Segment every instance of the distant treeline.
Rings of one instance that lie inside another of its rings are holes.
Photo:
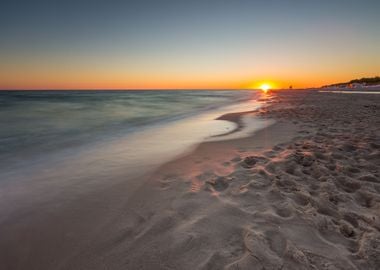
[[[322,87],[334,87],[345,86],[356,83],[368,85],[380,85],[380,78],[379,76],[375,76],[377,77],[367,78],[355,79],[348,82],[340,83],[333,84],[324,86]]]

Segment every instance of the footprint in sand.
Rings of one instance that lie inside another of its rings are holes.
[[[251,168],[258,164],[259,163],[266,163],[268,161],[267,158],[266,158],[262,156],[247,156],[249,157],[245,157],[243,161],[241,162],[241,166],[244,168]]]
[[[336,183],[337,187],[343,190],[348,193],[352,193],[356,191],[361,188],[361,184],[360,183],[353,180],[348,179],[344,177],[338,177]]]
[[[313,204],[316,209],[318,213],[327,216],[337,218],[340,216],[335,205],[330,203],[330,202],[322,200],[319,200],[319,202],[315,201],[313,201]]]
[[[271,181],[268,179],[264,177],[263,177],[259,174],[255,174],[252,176],[252,180],[247,184],[249,185],[245,185],[246,187],[251,188],[255,190],[261,189],[265,189],[269,187],[271,185]]]
[[[282,263],[276,252],[272,250],[266,236],[256,232],[252,231],[248,231],[244,237],[244,245],[246,252],[244,256],[236,262],[230,265],[229,269],[252,269],[252,268],[252,266],[256,266],[253,269],[279,269],[281,267]],[[272,243],[273,246],[278,246],[278,251],[281,251],[281,244]]]
[[[229,180],[224,177],[217,177],[206,181],[206,183],[210,186],[215,190],[220,192],[226,190],[229,186]]]
[[[310,196],[307,196],[309,195],[302,193],[298,192],[296,193],[291,197],[296,204],[300,206],[307,206],[310,202]]]
[[[356,214],[352,212],[348,212],[343,214],[343,220],[344,220],[351,224],[353,227],[358,228],[359,224],[359,222],[360,216],[359,216]]]
[[[286,238],[279,232],[274,230],[270,230],[266,232],[265,231],[265,235],[269,244],[270,249],[276,253],[280,258],[284,255],[285,249],[286,251],[287,242]]]
[[[367,175],[366,175],[359,177],[359,180],[362,181],[376,183],[380,183],[380,179],[375,177],[375,176],[369,174]]]
[[[365,261],[370,263],[371,264],[366,266],[366,269],[379,269],[378,267],[380,264],[380,238],[379,234],[370,233],[366,233],[362,240],[360,242],[360,246],[359,250],[358,255],[359,256],[365,260]]]
[[[346,237],[347,238],[353,238],[356,234],[353,227],[350,225],[346,223],[342,223],[339,228],[342,235]]]
[[[359,192],[358,191],[355,195],[355,199],[358,204],[362,206],[367,208],[371,208],[375,203],[373,195],[371,193],[363,191]]]
[[[285,192],[290,193],[292,193],[296,191],[299,191],[299,188],[296,182],[290,179],[278,179],[275,181],[275,185],[280,189]]]
[[[285,168],[285,172],[291,175],[297,175],[297,168],[296,164],[292,161],[288,162],[287,161]]]
[[[288,218],[292,216],[293,216],[293,212],[291,208],[287,205],[283,206],[276,207],[278,206],[276,206],[274,207],[275,213],[279,216],[283,218]]]

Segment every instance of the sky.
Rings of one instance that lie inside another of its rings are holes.
[[[296,88],[311,87],[346,81],[357,78],[380,75],[380,0],[322,0],[316,1],[302,0],[198,0],[150,0],[126,1],[116,0],[1,0],[0,5],[0,89],[236,89],[255,88],[263,82],[269,82],[274,88],[286,88],[290,85]]]

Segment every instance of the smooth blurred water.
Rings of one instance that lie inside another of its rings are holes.
[[[50,161],[56,157],[64,154],[71,158],[87,147],[91,149],[95,144],[99,149],[99,143],[107,144],[114,143],[117,138],[126,139],[133,133],[139,132],[140,137],[146,134],[145,129],[149,129],[151,133],[159,132],[153,129],[162,127],[170,123],[212,111],[233,104],[252,99],[256,93],[249,91],[0,91],[0,173],[6,170],[20,170],[20,166],[32,166],[45,158]],[[188,134],[177,135],[176,140],[181,140],[195,132],[193,127],[193,131]],[[192,137],[197,141],[206,134]],[[161,144],[160,148],[169,147]],[[210,134],[214,134],[212,130],[210,125]],[[136,139],[135,146],[140,143]]]
[[[250,91],[53,91],[35,91],[13,92],[0,92],[0,205],[0,209],[12,212],[17,205],[35,204],[38,200],[45,204],[52,201],[61,201],[122,181],[132,182],[125,192],[126,196],[139,184],[138,178],[148,172],[152,172],[162,164],[189,151],[198,144],[215,136],[230,132],[237,127],[235,123],[215,119],[226,113],[255,110],[260,105],[257,101],[258,93]],[[250,128],[228,137],[244,136],[268,124],[256,119],[250,119]]]
[[[221,106],[247,98],[248,92],[216,91],[87,91],[10,91],[8,92],[0,92],[0,153],[14,152],[22,150],[24,153],[33,148],[46,151],[52,148],[57,148],[71,144],[82,144],[103,136],[117,136],[146,126],[176,119]]]

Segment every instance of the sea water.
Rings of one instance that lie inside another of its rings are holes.
[[[253,91],[2,91],[0,95],[0,204],[7,205],[26,200],[44,200],[58,198],[62,192],[69,193],[84,193],[93,188],[97,188],[120,181],[131,181],[155,169],[164,163],[189,151],[203,141],[223,138],[222,134],[229,134],[224,139],[248,135],[243,132],[230,134],[236,127],[235,123],[215,119],[226,113],[255,110],[260,105],[257,101],[259,94]],[[252,129],[245,129],[251,132],[266,125],[258,119],[250,123]]]

